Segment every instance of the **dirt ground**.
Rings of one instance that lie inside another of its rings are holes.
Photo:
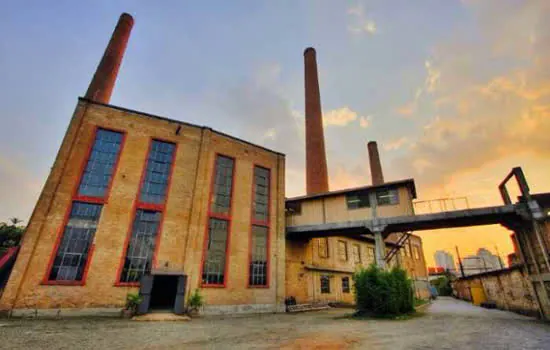
[[[531,318],[497,310],[486,310],[451,298],[441,298],[426,309],[424,315],[406,320],[355,320],[344,317],[352,311],[348,309],[333,309],[324,311],[298,314],[276,314],[234,317],[217,317],[193,319],[189,322],[142,322],[114,319],[12,320],[0,319],[0,348],[19,349],[45,348],[52,349],[234,349],[455,349],[550,349],[550,325]]]

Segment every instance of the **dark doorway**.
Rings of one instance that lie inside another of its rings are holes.
[[[178,276],[166,275],[155,275],[152,290],[151,292],[150,309],[161,310],[173,311],[174,309],[177,291],[178,281]]]

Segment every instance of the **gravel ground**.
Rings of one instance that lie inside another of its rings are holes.
[[[550,349],[550,325],[531,318],[497,310],[488,310],[449,298],[440,298],[426,309],[422,316],[400,321],[382,320],[355,320],[343,317],[352,310],[346,309],[333,309],[324,311],[298,314],[277,314],[236,317],[199,318],[189,322],[139,322],[115,319],[16,320],[0,319],[0,348],[19,349],[45,348],[52,349],[139,349],[143,348],[164,349],[312,349],[478,349]]]

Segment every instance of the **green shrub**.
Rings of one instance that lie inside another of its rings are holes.
[[[143,299],[139,294],[135,293],[128,293],[126,298],[126,302],[125,309],[127,310],[131,310],[132,312],[136,312],[138,307],[143,300]]]
[[[389,271],[383,270],[374,265],[364,269],[358,270],[353,277],[354,283],[357,313],[361,315],[386,316],[405,314],[414,311],[414,294],[412,282],[407,276],[406,271],[396,267]]]
[[[188,307],[190,311],[197,311],[198,309],[204,305],[204,297],[200,294],[199,289],[195,289],[195,291],[189,296],[188,303]]]

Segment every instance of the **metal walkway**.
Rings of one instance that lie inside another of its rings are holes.
[[[316,237],[333,236],[355,236],[359,234],[371,234],[376,231],[382,232],[384,236],[397,232],[415,231],[496,224],[507,226],[522,219],[528,219],[526,205],[522,203],[508,205],[451,211],[429,214],[387,217],[379,217],[374,219],[353,221],[326,223],[310,225],[287,226],[286,233],[288,239],[308,239]]]

